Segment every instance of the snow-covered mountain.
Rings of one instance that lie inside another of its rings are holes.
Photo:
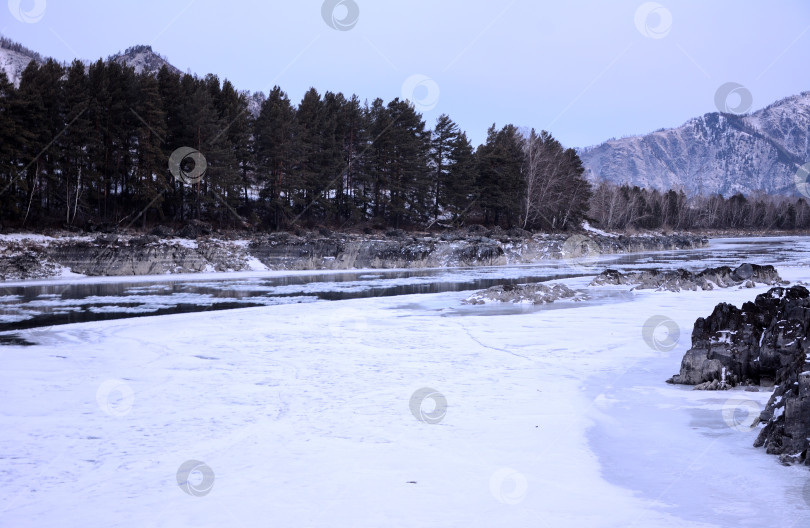
[[[165,64],[173,73],[182,74],[180,70],[168,62],[167,58],[156,53],[152,49],[150,45],[138,45],[129,48],[122,53],[115,54],[107,59],[110,61],[114,61],[127,66],[133,67],[137,74],[146,73],[156,74]]]
[[[46,62],[39,54],[28,49],[6,38],[0,37],[0,71],[5,72],[9,81],[13,83],[15,87],[19,85],[21,75],[24,70],[32,60],[40,64]]]
[[[157,53],[148,45],[137,45],[129,48],[124,51],[110,56],[105,61],[113,61],[133,68],[137,74],[146,73],[156,75],[164,65],[175,74],[185,75],[182,71],[170,63],[166,57]],[[42,65],[49,59],[5,37],[0,36],[0,71],[4,71],[15,87],[19,86],[21,74],[32,60]],[[258,115],[265,96],[262,92],[252,93],[243,91],[248,101],[248,111],[254,116]],[[88,69],[91,61],[83,60],[83,62]]]
[[[0,37],[0,70],[5,71],[8,78],[15,86],[19,86],[20,78],[23,71],[32,60],[40,64],[46,63],[47,58],[5,37]],[[129,48],[123,52],[108,57],[107,61],[114,61],[133,68],[136,73],[147,73],[156,74],[165,65],[174,73],[183,74],[180,70],[173,65],[164,57],[152,50],[151,46],[145,45],[137,45]],[[90,61],[82,61],[89,67]]]
[[[719,193],[728,196],[737,192],[748,193],[761,190],[771,194],[796,194],[794,178],[798,168],[810,160],[810,91],[781,100],[747,116],[713,113],[692,119],[680,127],[657,131],[646,135],[607,141],[600,145],[581,149],[579,153],[586,168],[586,176],[593,181],[605,180],[659,189],[682,189],[689,195]]]

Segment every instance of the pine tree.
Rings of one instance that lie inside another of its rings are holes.
[[[324,130],[325,122],[324,109],[320,94],[312,87],[304,96],[296,112],[296,136],[294,156],[294,163],[296,178],[301,184],[294,208],[296,215],[301,215],[311,223],[316,219],[322,219],[325,215],[325,204],[323,200],[327,179],[323,172],[323,165],[322,161],[324,137],[328,133]]]
[[[472,212],[476,202],[476,184],[478,176],[475,153],[471,143],[464,132],[460,132],[452,143],[449,158],[450,168],[447,181],[444,187],[444,194],[445,206],[452,214],[454,223],[463,222],[466,216]]]
[[[509,227],[519,216],[522,201],[524,180],[522,175],[523,153],[522,141],[517,128],[509,124],[498,131],[493,124],[488,131],[487,142],[479,148],[476,154],[478,165],[478,193],[485,218],[485,223],[500,225],[504,220]]]
[[[159,92],[158,80],[150,75],[141,74],[137,78],[137,91],[131,111],[138,121],[136,126],[137,152],[134,180],[134,195],[142,225],[145,229],[149,210],[157,211],[162,221],[163,213],[162,205],[166,191],[170,190],[166,173],[166,158],[163,147],[164,138],[166,134],[166,117]]]
[[[227,80],[223,82],[220,97],[220,114],[221,120],[227,128],[219,133],[219,138],[215,137],[214,142],[221,140],[225,142],[225,148],[222,153],[222,161],[224,171],[221,180],[217,181],[221,194],[220,220],[225,213],[222,208],[228,209],[227,217],[238,225],[244,222],[237,209],[241,208],[247,212],[249,183],[248,175],[252,168],[250,149],[251,116],[248,111],[248,103],[246,94],[237,92],[233,85]]]
[[[420,114],[416,112],[412,105],[397,98],[390,102],[387,108],[391,125],[385,133],[388,137],[390,146],[390,173],[389,188],[391,195],[390,218],[395,228],[399,228],[403,222],[412,224],[426,220],[430,211],[431,179],[429,175],[428,162],[430,143],[430,135],[425,129],[425,124]]]
[[[163,206],[164,214],[173,218],[178,218],[182,215],[184,183],[175,181],[168,169],[168,160],[174,150],[182,146],[189,146],[189,131],[187,127],[186,119],[183,113],[185,109],[183,88],[181,84],[181,75],[172,72],[165,64],[157,73],[158,89],[161,100],[161,105],[165,113],[165,133],[163,146],[164,164],[161,170],[167,185],[168,189],[164,195]]]
[[[61,135],[65,124],[63,111],[61,78],[64,72],[62,68],[51,59],[40,68],[32,61],[22,73],[19,90],[21,107],[30,134],[23,150],[22,170],[26,173],[23,188],[27,193],[27,203],[22,221],[23,225],[31,218],[36,218],[41,215],[49,215],[57,197],[56,193],[59,183],[59,175],[60,163],[63,153],[60,148],[62,140]]]
[[[269,213],[268,222],[276,229],[280,229],[291,218],[291,206],[290,197],[292,190],[290,179],[292,171],[291,162],[295,132],[295,111],[286,94],[276,85],[262,105],[259,115],[254,124],[254,143],[257,177],[257,181],[260,187],[260,198],[265,201]]]
[[[443,115],[438,118],[436,126],[432,134],[430,162],[433,173],[433,210],[432,214],[435,222],[439,217],[440,213],[450,214],[454,222],[459,220],[460,216],[467,213],[471,207],[475,192],[475,164],[473,148],[466,136],[449,116]]]
[[[369,210],[369,202],[367,193],[370,188],[367,184],[364,161],[363,157],[369,146],[369,129],[367,107],[362,107],[357,96],[353,95],[344,106],[343,149],[343,162],[345,166],[342,181],[345,190],[341,193],[346,196],[345,207],[339,209],[342,217],[348,220],[353,216],[358,220],[367,218]]]
[[[348,166],[345,150],[345,143],[349,126],[348,103],[344,95],[340,93],[326,92],[323,97],[322,148],[319,168],[326,191],[325,199],[329,202],[328,214],[340,226],[344,218],[348,218],[346,211],[346,174]]]
[[[25,139],[25,127],[21,120],[20,113],[17,108],[18,104],[18,95],[12,83],[8,79],[4,71],[0,70],[0,222],[17,219],[20,215],[20,197],[18,193],[20,186],[18,179],[18,164]]]
[[[67,123],[64,136],[65,163],[62,171],[66,198],[65,217],[66,224],[73,224],[81,207],[86,210],[85,193],[88,172],[90,172],[90,162],[87,143],[92,134],[92,126],[88,113],[90,102],[89,86],[84,64],[77,60],[70,65],[64,87],[66,111],[65,119]]]
[[[365,165],[367,172],[366,184],[369,190],[369,203],[372,217],[378,221],[383,222],[388,210],[392,175],[391,169],[394,146],[392,135],[388,133],[392,125],[392,119],[382,100],[377,97],[367,110],[369,123],[369,144],[366,150]]]
[[[459,135],[459,128],[446,114],[441,114],[432,133],[431,144],[430,163],[434,174],[433,179],[433,219],[438,219],[442,208],[448,203],[446,197],[449,186],[450,175],[452,166],[451,156],[453,145]]]

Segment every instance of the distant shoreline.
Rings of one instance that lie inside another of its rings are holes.
[[[327,230],[292,233],[264,233],[212,232],[192,238],[137,234],[52,232],[48,234],[22,233],[0,234],[0,282],[88,276],[131,276],[193,273],[286,270],[424,269],[429,268],[520,265],[558,259],[568,259],[577,267],[596,266],[600,255],[706,247],[707,236],[691,234],[641,234],[630,235],[596,232],[582,232],[574,234],[545,234],[514,230],[490,229],[474,226],[468,229],[438,233],[410,233],[398,230],[368,234],[331,232]]]

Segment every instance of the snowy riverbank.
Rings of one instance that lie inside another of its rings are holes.
[[[89,276],[127,276],[184,273],[283,270],[330,270],[420,268],[527,264],[552,259],[582,259],[590,263],[601,255],[635,252],[699,248],[707,244],[706,237],[691,235],[645,235],[621,236],[593,230],[574,235],[533,234],[520,230],[487,230],[479,225],[470,230],[444,233],[407,233],[400,231],[366,235],[325,232],[300,234],[280,233],[257,235],[245,240],[210,234],[191,239],[133,234],[70,235],[52,236],[29,234],[0,234],[0,281],[36,279],[82,275]]]

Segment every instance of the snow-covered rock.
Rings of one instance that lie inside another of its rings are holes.
[[[682,269],[672,270],[646,270],[639,272],[623,274],[613,269],[607,269],[592,280],[591,286],[610,285],[634,285],[634,290],[653,289],[658,291],[705,290],[710,290],[716,287],[723,288],[738,286],[750,288],[758,284],[776,285],[781,283],[782,279],[773,266],[769,265],[762,266],[754,264],[745,263],[733,270],[727,266],[706,269],[697,273]]]
[[[479,305],[493,302],[517,304],[521,303],[537,305],[550,303],[562,299],[574,298],[578,293],[564,284],[557,284],[547,285],[540,283],[513,285],[515,284],[498,285],[478,292],[463,300],[462,304]]]
[[[183,74],[180,70],[168,62],[167,58],[153,51],[150,45],[137,45],[129,48],[122,53],[111,56],[108,60],[134,68],[136,74],[146,73],[153,74],[157,74],[163,66],[167,66],[170,71],[177,74]]]

